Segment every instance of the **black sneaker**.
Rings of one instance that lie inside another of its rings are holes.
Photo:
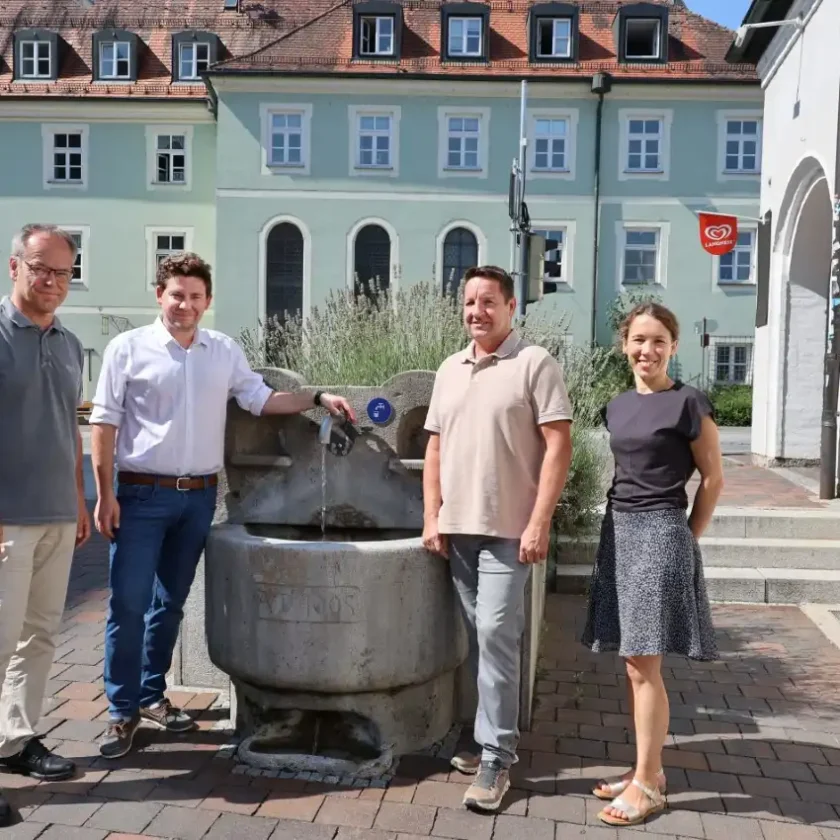
[[[190,715],[179,709],[174,707],[168,699],[164,698],[159,704],[154,707],[141,708],[140,715],[142,719],[151,723],[161,729],[174,733],[180,733],[189,731],[195,728],[196,724]]]
[[[4,769],[9,772],[17,773],[41,780],[50,781],[61,781],[71,778],[75,773],[75,764],[70,760],[59,756],[49,751],[43,744],[39,738],[35,737],[28,741],[22,751],[10,757],[0,759],[0,768]]]
[[[119,758],[130,752],[133,744],[133,739],[140,722],[140,717],[136,716],[129,720],[121,719],[111,720],[106,731],[100,740],[99,746],[101,755],[106,758]]]

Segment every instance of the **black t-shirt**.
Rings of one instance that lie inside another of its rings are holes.
[[[712,405],[704,393],[680,382],[675,382],[671,389],[644,395],[633,389],[618,395],[603,410],[602,415],[610,436],[610,444],[615,460],[615,475],[607,497],[613,509],[619,511],[642,511],[687,508],[688,502],[685,488],[696,467],[690,445],[700,434],[702,418],[707,415],[714,417]]]

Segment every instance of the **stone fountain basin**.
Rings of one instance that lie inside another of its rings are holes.
[[[323,538],[320,530],[260,524],[219,524],[212,528],[206,547],[206,627],[209,655],[214,664],[237,680],[269,690],[333,694],[383,691],[426,683],[463,663],[467,652],[466,634],[458,612],[447,561],[425,550],[418,532],[392,531],[335,531]]]

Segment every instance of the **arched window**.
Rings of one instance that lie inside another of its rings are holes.
[[[285,312],[295,316],[303,310],[304,242],[302,233],[297,226],[289,222],[282,222],[273,227],[268,236],[266,244],[266,313],[267,319],[275,318],[281,322],[285,319]]]
[[[475,235],[468,229],[461,227],[456,227],[449,231],[444,239],[442,265],[443,271],[442,284],[444,293],[456,293],[467,269],[476,266],[478,261],[478,244]]]
[[[391,241],[388,232],[378,224],[369,224],[359,230],[356,236],[354,248],[355,293],[363,293],[370,298],[374,285],[380,290],[387,290],[390,285]]]

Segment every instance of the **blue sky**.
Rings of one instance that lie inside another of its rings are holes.
[[[690,9],[730,28],[735,29],[740,25],[746,12],[750,5],[750,0],[686,0],[686,4]]]

